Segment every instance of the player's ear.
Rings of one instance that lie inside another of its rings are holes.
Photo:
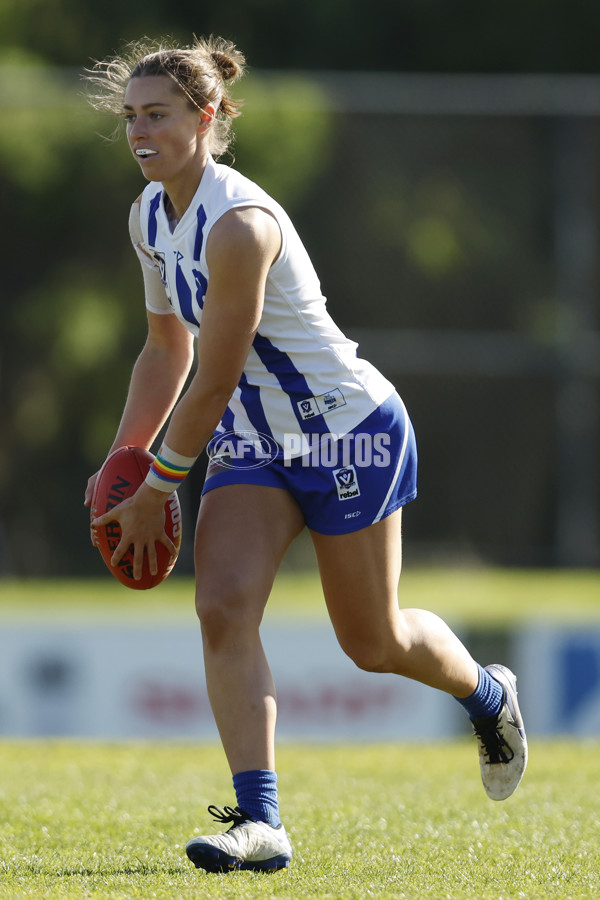
[[[200,122],[201,125],[211,124],[214,120],[216,115],[216,107],[210,103],[205,105],[201,111],[201,115]]]

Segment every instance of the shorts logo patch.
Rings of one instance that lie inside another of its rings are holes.
[[[344,500],[353,499],[360,496],[360,489],[358,483],[356,471],[353,465],[334,470],[332,473],[335,479],[339,500]]]

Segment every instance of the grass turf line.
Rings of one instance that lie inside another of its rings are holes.
[[[413,569],[407,567],[401,577],[399,595],[400,606],[429,609],[456,625],[507,627],[530,621],[575,623],[600,621],[600,571],[481,569]],[[152,591],[133,591],[120,584],[109,575],[91,579],[0,579],[0,617],[4,619],[27,618],[41,619],[107,617],[123,619],[177,617],[195,623],[193,579],[175,573]],[[326,611],[317,571],[282,572],[278,575],[267,609],[267,617],[291,617],[326,618]]]
[[[0,742],[0,898],[101,898],[105,900],[183,900],[205,896],[241,900],[248,898],[429,898],[436,900],[597,897],[600,892],[600,871],[597,844],[600,817],[594,788],[600,778],[600,755],[597,743],[558,741],[532,743],[530,768],[518,793],[502,804],[487,800],[480,782],[474,741],[468,739],[432,745],[303,746],[287,744],[280,748],[278,764],[283,815],[296,851],[289,872],[265,875],[250,872],[219,876],[196,871],[184,855],[184,844],[193,834],[215,831],[205,806],[233,802],[231,783],[220,747],[147,743],[105,744],[78,742]]]

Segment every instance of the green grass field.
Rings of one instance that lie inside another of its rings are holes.
[[[600,745],[594,742],[532,740],[528,773],[517,793],[505,803],[489,802],[480,783],[475,744],[468,738],[428,745],[280,746],[278,761],[282,812],[296,852],[290,871],[269,875],[242,873],[218,876],[196,871],[184,855],[185,842],[196,833],[216,831],[205,807],[235,802],[222,750],[213,745],[0,740],[0,900],[27,898],[144,898],[323,898],[452,898],[589,898],[600,896],[599,813],[596,788],[600,778]],[[427,607],[464,626],[503,626],[539,620],[597,622],[600,617],[600,572],[408,571],[402,576],[401,605]],[[53,620],[98,617],[124,621],[143,616],[193,617],[191,580],[174,577],[153,592],[130,592],[107,577],[91,581],[0,581],[0,620]],[[279,576],[269,616],[325,616],[318,578],[308,573]]]
[[[205,806],[233,800],[220,748],[209,746],[0,742],[0,898],[23,898],[195,898],[367,898],[550,898],[596,897],[600,894],[599,813],[596,788],[600,777],[599,745],[563,742],[533,744],[529,771],[517,794],[501,804],[487,800],[479,781],[475,747],[468,739],[431,746],[281,747],[278,762],[283,812],[296,852],[288,873],[211,875],[195,870],[184,855],[184,844],[192,835],[213,830]]]

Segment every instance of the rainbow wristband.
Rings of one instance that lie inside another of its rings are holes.
[[[151,487],[164,492],[170,493],[177,490],[189,472],[197,458],[184,456],[170,449],[167,445],[163,443],[152,464],[145,479],[147,484]]]

